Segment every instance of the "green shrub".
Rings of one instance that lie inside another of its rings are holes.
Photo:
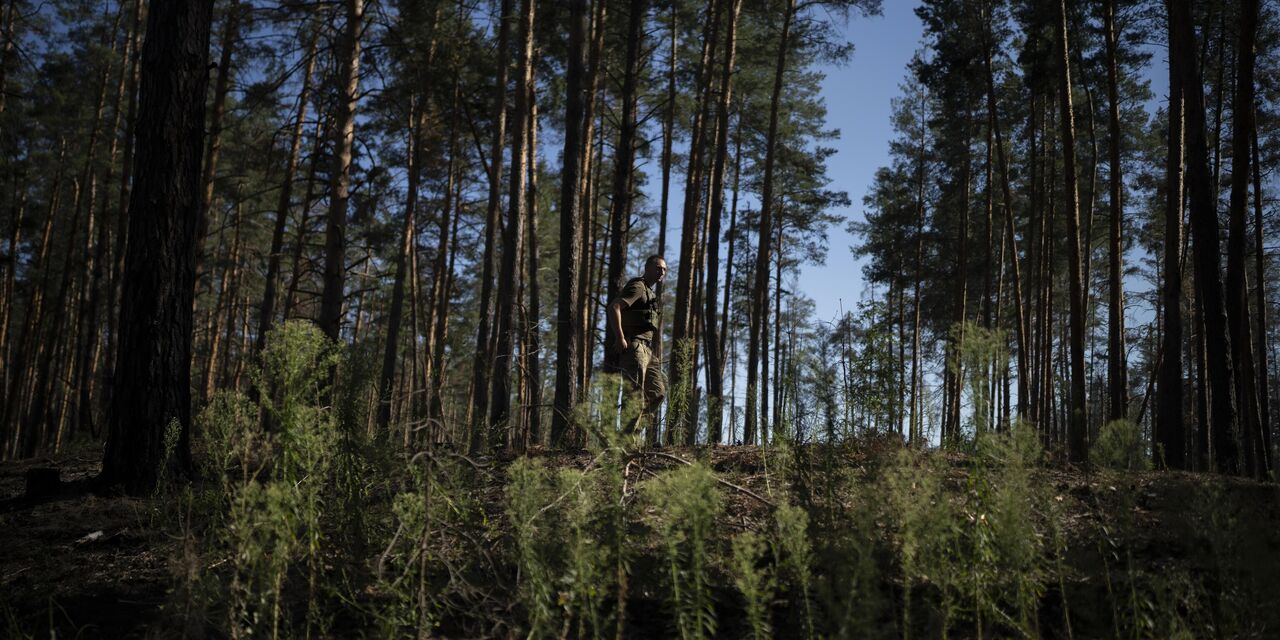
[[[773,596],[775,585],[772,573],[763,561],[766,550],[766,540],[758,534],[750,531],[734,536],[731,543],[732,555],[731,567],[734,583],[742,595],[746,606],[745,611],[753,638],[760,639],[772,637],[769,619],[769,609]]]
[[[799,591],[804,614],[806,637],[812,637],[814,632],[814,621],[810,595],[812,580],[812,549],[809,537],[809,515],[803,508],[783,502],[773,513],[777,532],[776,545],[779,570],[789,576]]]
[[[646,493],[659,514],[657,528],[667,562],[671,599],[678,633],[681,638],[706,638],[715,636],[716,627],[710,570],[712,565],[716,531],[715,522],[724,505],[714,473],[705,466],[696,463],[663,473],[646,484]]]
[[[1119,470],[1147,470],[1151,468],[1151,461],[1147,454],[1148,445],[1143,428],[1131,420],[1123,419],[1108,422],[1101,428],[1097,440],[1090,449],[1090,460],[1095,464],[1104,468]]]
[[[552,508],[556,499],[556,484],[545,468],[538,462],[522,457],[512,463],[508,470],[508,481],[506,489],[506,512],[513,529],[517,564],[520,576],[517,593],[527,613],[530,637],[545,637],[555,634],[555,623],[558,618],[554,563],[558,542],[554,537],[555,525],[551,520],[556,514]]]

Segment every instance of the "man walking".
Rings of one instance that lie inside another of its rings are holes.
[[[619,356],[618,369],[630,386],[625,405],[635,410],[636,401],[643,393],[643,405],[623,431],[628,434],[634,433],[638,427],[653,417],[665,396],[665,376],[661,369],[661,364],[653,354],[653,343],[657,340],[661,325],[661,300],[655,288],[667,271],[667,264],[660,255],[652,255],[646,259],[644,276],[629,280],[607,308],[607,319],[612,341],[609,347]]]

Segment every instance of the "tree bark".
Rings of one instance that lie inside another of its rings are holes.
[[[554,406],[550,435],[550,445],[554,448],[562,447],[569,432],[572,413],[578,401],[579,381],[575,369],[579,357],[582,309],[578,291],[580,272],[583,211],[581,169],[586,141],[583,136],[585,127],[584,114],[588,20],[588,0],[572,0],[569,9],[569,45],[566,82],[566,109],[560,190],[559,263],[557,311],[557,352]]]
[[[1187,469],[1188,465],[1183,407],[1183,336],[1181,299],[1183,286],[1182,276],[1183,140],[1183,108],[1182,89],[1176,65],[1170,64],[1164,226],[1163,279],[1161,293],[1164,323],[1159,374],[1159,403],[1153,429],[1153,439],[1157,448],[1156,461],[1162,466],[1173,469]]]
[[[131,197],[130,241],[125,259],[117,377],[120,381],[108,414],[108,434],[100,483],[121,486],[134,495],[150,494],[166,465],[174,475],[185,475],[190,467],[189,431],[191,418],[190,371],[195,242],[200,202],[200,167],[212,0],[183,3],[158,3],[151,8],[142,58],[136,169],[137,178]],[[176,424],[176,434],[170,435],[170,424]]]
[[[520,29],[521,43],[513,118],[510,182],[507,220],[504,230],[501,273],[499,278],[497,304],[497,335],[492,395],[489,410],[490,435],[489,448],[495,449],[505,446],[503,438],[509,437],[509,426],[511,395],[511,371],[515,364],[513,344],[519,340],[516,321],[516,288],[519,278],[519,262],[525,233],[528,138],[527,134],[530,106],[528,87],[531,83],[533,42],[534,0],[523,0]]]
[[[646,0],[628,0],[627,46],[622,91],[620,96],[621,110],[618,141],[615,151],[610,217],[607,289],[606,296],[610,297],[619,290],[624,282],[630,231],[630,219],[632,210],[635,150],[638,127],[636,118],[646,9]],[[616,359],[620,355],[607,342],[606,358]]]
[[[1029,348],[1026,313],[1023,303],[1023,289],[1020,262],[1017,250],[1017,238],[1015,230],[1012,193],[1008,162],[1004,147],[1003,134],[994,84],[994,72],[992,67],[993,43],[988,42],[985,60],[986,68],[988,113],[990,125],[995,138],[996,158],[1000,174],[1002,202],[1005,231],[1012,249],[1010,258],[1014,291],[1013,297],[1015,310],[1015,333],[1017,350],[1018,406],[1017,414],[1019,418],[1027,417],[1029,392],[1028,387],[1029,376],[1028,353]],[[923,203],[921,199],[919,216],[923,217]],[[1034,152],[1029,163],[1035,164]],[[920,187],[923,191],[923,168]],[[991,34],[988,27],[988,39]],[[921,251],[917,248],[917,256]],[[919,307],[917,300],[917,315]],[[918,346],[918,334],[916,340]]]
[[[267,269],[264,278],[264,291],[257,319],[257,329],[253,352],[260,353],[265,346],[267,335],[274,321],[277,287],[281,265],[281,253],[283,249],[283,240],[292,200],[292,194],[301,152],[305,122],[309,103],[319,37],[319,28],[317,24],[312,30],[308,46],[297,110],[291,134],[290,151],[286,164],[276,208],[276,215],[268,257]]]
[[[340,67],[337,79],[338,95],[335,104],[333,166],[330,178],[330,201],[326,219],[325,252],[322,295],[319,316],[319,327],[332,340],[339,341],[343,314],[345,267],[345,237],[350,195],[351,173],[355,135],[355,117],[359,92],[361,40],[364,17],[364,0],[346,0],[344,4],[345,12],[345,25],[338,38],[337,55]]]
[[[708,223],[705,285],[704,338],[708,411],[707,421],[708,444],[719,444],[722,438],[723,404],[723,361],[716,310],[719,299],[719,253],[721,238],[721,222],[724,206],[724,183],[728,151],[729,112],[732,95],[736,47],[736,27],[743,0],[731,0],[729,9],[718,104],[714,162],[710,179],[710,203]]]
[[[1267,469],[1273,469],[1271,423],[1268,336],[1268,313],[1266,293],[1266,254],[1264,250],[1263,197],[1256,116],[1256,106],[1251,105],[1255,112],[1251,136],[1254,219],[1256,300],[1257,316],[1255,322],[1255,330],[1257,334],[1257,363],[1261,429],[1263,442],[1264,461]]]
[[[1084,342],[1084,295],[1082,279],[1082,256],[1076,168],[1074,119],[1067,24],[1066,0],[1059,0],[1058,36],[1059,92],[1060,96],[1062,149],[1068,226],[1069,276],[1070,372],[1070,411],[1067,434],[1068,458],[1071,462],[1084,463],[1088,461]]]
[[[1187,152],[1186,163],[1187,187],[1190,198],[1191,237],[1194,245],[1195,275],[1198,282],[1199,301],[1204,323],[1207,378],[1211,386],[1209,431],[1212,439],[1213,458],[1219,471],[1234,474],[1242,470],[1239,464],[1233,370],[1225,303],[1220,275],[1219,225],[1214,205],[1214,193],[1208,168],[1208,151],[1205,133],[1205,111],[1198,64],[1194,54],[1195,35],[1191,21],[1189,0],[1171,0],[1169,15],[1170,40],[1174,63],[1178,67],[1184,96]]]
[[[492,354],[490,309],[492,304],[493,284],[501,209],[501,187],[503,152],[506,124],[507,78],[510,53],[510,24],[514,0],[502,0],[498,20],[497,71],[493,108],[494,123],[490,151],[488,204],[486,210],[485,235],[481,271],[479,318],[473,367],[472,398],[468,415],[472,416],[469,449],[471,453],[478,453],[486,448],[488,429],[486,424],[491,385]]]
[[[1119,420],[1126,417],[1129,400],[1127,356],[1125,350],[1125,327],[1123,277],[1123,185],[1120,147],[1123,143],[1120,126],[1118,42],[1118,29],[1115,23],[1115,0],[1108,0],[1104,8],[1104,25],[1108,73],[1109,131],[1109,174],[1110,204],[1108,289],[1109,293],[1108,354],[1109,420]]]
[[[196,252],[196,277],[199,284],[205,259],[203,246],[211,224],[210,216],[214,195],[215,181],[220,154],[226,102],[232,75],[232,57],[235,50],[241,17],[241,7],[238,0],[232,0],[227,9],[220,38],[220,54],[217,78],[214,85],[214,94],[208,126],[209,142],[205,149],[206,154],[203,165],[201,183],[202,192]]]
[[[707,136],[711,110],[711,87],[714,76],[714,62],[719,41],[719,25],[724,2],[713,0],[707,4],[703,32],[703,44],[696,75],[696,98],[693,105],[689,151],[686,172],[681,228],[680,252],[676,272],[674,313],[671,338],[673,348],[686,343],[690,346],[691,364],[697,361],[696,349],[698,320],[695,315],[700,277],[698,266],[702,259],[703,242],[699,241],[705,231],[703,202],[706,159]],[[670,445],[677,430],[687,434],[694,430],[692,415],[697,410],[692,398],[694,385],[686,384],[686,378],[693,374],[694,367],[683,367],[673,357],[669,363],[669,380],[673,389],[686,388],[690,393],[690,401],[682,403],[685,411],[683,415],[669,415],[666,439]]]
[[[1241,0],[1239,7],[1239,30],[1236,51],[1236,83],[1232,109],[1232,164],[1226,272],[1227,311],[1237,387],[1237,405],[1244,444],[1245,472],[1261,478],[1269,471],[1263,433],[1265,429],[1259,414],[1259,396],[1254,358],[1252,327],[1249,306],[1245,259],[1247,240],[1246,222],[1248,211],[1251,135],[1254,125],[1254,88],[1255,46],[1259,8],[1258,0]]]

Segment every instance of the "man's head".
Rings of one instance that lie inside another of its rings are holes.
[[[667,271],[667,264],[665,260],[662,256],[656,254],[650,256],[646,259],[645,266],[644,280],[651,286],[661,281],[664,277]]]

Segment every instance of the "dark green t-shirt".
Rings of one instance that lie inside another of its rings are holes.
[[[657,293],[651,288],[647,286],[643,279],[636,278],[628,282],[620,292],[615,300],[623,305],[623,325],[624,333],[628,339],[638,339],[652,342],[656,337],[654,330],[633,331],[634,321],[629,322],[637,317],[636,312],[648,309],[660,311]]]

